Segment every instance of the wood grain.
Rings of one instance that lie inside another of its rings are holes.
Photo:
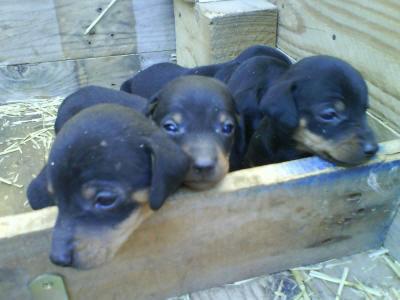
[[[139,228],[122,248],[112,262],[92,271],[78,271],[52,266],[48,259],[51,233],[48,227],[54,221],[55,213],[44,210],[53,217],[46,218],[41,231],[35,222],[37,232],[27,233],[25,225],[23,234],[10,237],[7,232],[15,233],[15,228],[0,220],[1,230],[8,238],[0,239],[0,265],[16,278],[4,290],[20,299],[27,293],[26,286],[19,284],[45,272],[55,272],[64,275],[71,299],[126,299],[127,295],[132,299],[161,299],[250,277],[343,256],[382,245],[388,227],[398,206],[400,189],[400,139],[382,144],[378,157],[365,165],[349,169],[337,168],[317,158],[310,158],[235,172],[228,175],[220,185],[208,192],[191,192],[183,190],[171,198],[164,207]],[[20,221],[29,225],[38,216],[26,214]]]
[[[278,0],[273,1],[279,9],[278,47],[297,59],[314,54],[328,54],[345,59],[355,66],[364,76],[367,80],[371,97],[371,108],[379,115],[392,123],[391,125],[400,128],[398,116],[400,115],[400,88],[397,77],[400,72],[400,65],[398,61],[398,53],[400,53],[400,4],[395,0],[381,1],[370,1],[356,0],[346,1],[324,0],[318,2],[307,0]]]
[[[82,86],[92,84],[119,89],[120,84],[135,73],[151,64],[168,61],[172,52],[170,51],[163,51],[159,52],[126,55],[61,61],[48,62],[42,63],[5,66],[0,66],[0,103],[11,101],[32,101],[32,98],[44,98],[56,96],[65,96],[73,92]]]
[[[198,3],[194,4],[181,0],[174,0],[176,36],[176,46],[178,63],[185,66],[191,67],[199,65],[222,62],[233,58],[246,48],[255,44],[263,44],[275,46],[276,38],[277,11],[275,6],[266,1],[258,0],[254,1],[246,0],[235,0]]]
[[[74,0],[50,0],[36,1],[32,0],[24,1],[0,0],[0,8],[8,13],[0,15],[0,27],[2,31],[0,38],[1,49],[0,56],[0,66],[16,64],[57,61],[61,60],[132,54],[148,52],[171,50],[175,49],[175,41],[174,22],[172,1],[166,0],[151,0],[147,1],[125,0],[119,0],[96,26],[91,35],[84,35],[84,31],[106,6],[110,0],[101,0],[97,1],[87,0],[78,1]]]
[[[398,212],[391,225],[385,240],[384,246],[389,250],[391,255],[398,261],[400,261],[400,213]]]

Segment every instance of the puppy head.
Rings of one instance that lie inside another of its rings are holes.
[[[191,188],[204,189],[214,185],[222,179],[229,170],[229,158],[237,131],[237,120],[233,100],[226,86],[214,79],[200,76],[184,76],[172,81],[155,96],[152,101],[151,115],[154,121],[187,153],[191,160],[191,166],[184,183]]]
[[[263,112],[275,122],[276,127],[294,140],[298,149],[320,156],[330,161],[344,165],[356,165],[364,162],[373,156],[376,152],[378,147],[373,134],[366,120],[366,111],[368,107],[368,93],[366,84],[361,75],[352,67],[343,61],[336,58],[325,56],[315,56],[304,59],[292,66],[282,80],[271,87],[262,100],[261,105]]]
[[[148,120],[136,112],[117,105],[106,104],[95,106],[84,110],[69,120],[62,128],[57,136],[50,152],[48,164],[35,180],[41,182],[29,189],[28,196],[30,202],[41,203],[35,197],[42,195],[52,198],[59,208],[59,213],[53,233],[52,248],[50,258],[55,264],[87,269],[97,266],[109,261],[133,231],[156,210],[160,208],[167,197],[178,188],[188,170],[189,160],[180,148]],[[37,191],[41,186],[42,190]]]

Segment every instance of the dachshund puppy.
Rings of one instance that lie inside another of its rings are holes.
[[[122,105],[142,113],[143,115],[147,110],[148,100],[142,97],[128,93],[98,86],[86,86],[73,93],[64,99],[58,110],[57,117],[55,123],[55,133],[58,133],[65,122],[82,110],[89,107],[97,104],[108,103]]]
[[[239,150],[233,149],[235,136],[239,138],[238,122],[235,111],[234,102],[226,86],[217,80],[202,76],[193,75],[180,77],[170,82],[153,97],[150,110],[151,117],[188,155],[191,159],[191,166],[183,184],[195,189],[205,189],[214,185],[222,179],[228,171],[230,158],[237,154],[231,153]]]
[[[223,63],[197,67],[193,68],[188,68],[182,67],[173,63],[161,63],[153,65],[137,74],[123,83],[120,89],[126,92],[139,95],[146,98],[150,98],[166,84],[177,77],[188,75],[198,75],[202,76],[213,77],[223,82],[227,83],[233,73],[239,65],[248,59],[255,56],[266,56],[278,59],[290,65],[290,59],[281,52],[274,48],[260,45],[256,45],[248,48],[243,51],[233,60]]]
[[[317,155],[336,164],[348,166],[362,163],[369,159],[377,152],[378,148],[374,135],[367,123],[366,116],[366,111],[368,107],[368,93],[366,84],[360,73],[347,63],[337,58],[321,55],[306,58],[292,65],[276,59],[267,57],[254,57],[241,64],[232,75],[228,84],[236,102],[237,109],[244,120],[247,139],[251,137],[245,159],[247,166],[254,166],[285,161],[311,155]]]
[[[42,199],[49,199],[48,205],[57,204],[59,212],[53,233],[50,259],[54,264],[82,269],[89,269],[100,265],[110,260],[135,229],[156,210],[162,206],[166,198],[180,186],[189,166],[189,160],[184,152],[167,136],[160,129],[138,112],[117,104],[100,104],[84,109],[65,123],[57,134],[49,155],[48,164],[29,186],[27,196],[32,207],[38,206],[37,202],[44,204]]]
[[[137,111],[143,114],[147,113],[148,100],[139,96],[130,94],[122,91],[118,91],[111,89],[98,86],[88,86],[82,88],[65,98],[58,110],[58,111],[55,123],[55,133],[57,134],[65,123],[72,117],[84,109],[99,104],[111,103],[121,105]],[[54,204],[52,199],[43,194],[38,197],[34,197],[38,200],[30,203],[33,210],[35,210],[43,208]],[[29,192],[32,196],[37,190],[46,189],[44,185],[41,189],[37,188]],[[42,169],[41,173],[47,172],[46,167]],[[44,176],[42,173],[39,177]]]

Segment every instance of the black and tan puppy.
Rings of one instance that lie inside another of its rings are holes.
[[[198,75],[202,76],[213,77],[223,82],[227,83],[233,73],[239,65],[251,57],[260,56],[266,56],[280,60],[290,65],[290,60],[282,53],[276,49],[271,47],[259,45],[255,45],[248,48],[243,51],[234,59],[224,63],[203,66],[192,68],[187,68],[171,63],[161,63],[153,65],[137,74],[122,84],[121,89],[126,92],[136,94],[146,98],[150,98],[166,84],[176,78],[181,76],[190,75]]]
[[[63,125],[56,137],[50,153],[47,166],[31,184],[28,190],[28,198],[31,204],[40,201],[41,197],[51,199],[58,207],[59,211],[53,234],[52,246],[50,260],[57,265],[86,269],[95,267],[109,261],[133,231],[155,210],[160,208],[167,197],[179,187],[188,169],[189,161],[185,153],[163,132],[149,120],[139,113],[123,106],[112,104],[98,104],[83,110],[74,116]]]
[[[81,88],[64,99],[58,110],[57,117],[55,123],[55,131],[57,134],[65,122],[82,110],[91,106],[98,104],[103,104],[107,103],[114,104],[118,104],[137,111],[143,114],[145,114],[147,110],[148,100],[142,97],[128,93],[98,86],[88,86]]]
[[[306,58],[292,65],[287,64],[279,60],[266,57],[254,57],[241,64],[232,76],[228,84],[234,96],[238,109],[246,123],[246,136],[251,138],[245,160],[248,166],[252,166],[278,162],[294,159],[314,154],[340,165],[355,165],[364,162],[372,157],[376,152],[378,147],[373,134],[367,123],[366,116],[366,111],[368,107],[368,93],[366,84],[361,75],[349,64],[337,58],[326,56],[315,56]]]
[[[184,183],[191,188],[200,189],[209,188],[221,180],[229,170],[229,159],[237,149],[233,149],[235,135],[239,135],[238,126],[233,100],[226,86],[215,79],[193,75],[180,77],[170,82],[153,98],[150,113],[152,118],[188,155],[191,159],[191,166]]]
[[[80,89],[65,98],[58,110],[54,128],[56,135],[66,122],[75,115],[84,109],[99,104],[118,104],[134,110],[144,114],[147,112],[148,106],[148,100],[142,97],[124,92],[98,86],[88,86]],[[54,202],[52,198],[42,194],[40,197],[33,197],[37,200],[30,203],[31,207],[35,210],[54,205]],[[32,189],[33,185],[29,186],[32,190],[28,189],[28,193],[32,196],[41,189],[36,187]],[[47,172],[46,167],[42,169],[41,173]],[[46,189],[45,185],[42,189]],[[41,182],[37,182],[38,185]]]

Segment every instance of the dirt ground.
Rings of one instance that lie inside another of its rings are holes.
[[[400,299],[400,264],[392,260],[385,249],[380,249],[303,268],[259,277],[236,283],[169,299],[170,300],[236,300],[245,299],[250,300],[273,299],[336,299],[342,277],[346,277],[347,282],[343,287],[340,298],[349,300],[366,299]],[[26,188],[30,181],[40,170],[44,164],[53,137],[53,125],[60,98],[50,101],[36,101],[32,104],[16,104],[0,106],[0,217],[26,212],[31,210],[26,200]]]

